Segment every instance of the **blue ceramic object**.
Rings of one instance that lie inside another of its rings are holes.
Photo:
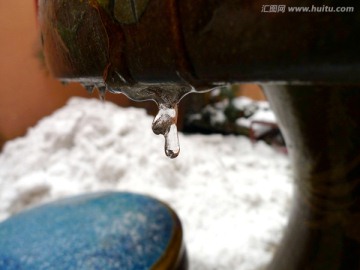
[[[150,197],[128,193],[96,193],[98,194],[85,195],[55,202],[23,212],[12,217],[0,224],[0,270],[9,270],[111,270],[115,269],[130,270],[148,270],[157,263],[167,250],[174,235],[174,229],[179,229],[179,223],[173,211],[164,204]]]

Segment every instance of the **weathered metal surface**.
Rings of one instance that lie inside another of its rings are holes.
[[[97,10],[92,7],[87,1],[40,1],[39,12],[39,18],[41,26],[43,47],[47,64],[55,76],[72,78],[100,76],[108,62],[109,47],[107,34],[103,26],[103,23]]]
[[[180,15],[187,50],[197,76],[206,80],[215,80],[236,81],[240,80],[259,81],[310,81],[314,82],[345,81],[358,80],[360,57],[358,53],[360,26],[360,9],[352,13],[261,13],[262,5],[275,5],[308,6],[325,4],[307,0],[295,1],[234,0],[222,1],[213,1],[201,0],[197,1],[185,0],[179,2]],[[326,1],[326,5],[337,7],[340,3],[336,1]]]
[[[342,13],[292,13],[288,12],[268,13],[261,12],[263,5],[273,4],[263,0],[250,1],[246,0],[201,0],[197,1],[189,0],[144,0],[140,1],[124,0],[99,0],[75,1],[57,0],[50,1],[40,0],[40,19],[45,53],[48,64],[55,76],[63,78],[77,78],[90,76],[100,79],[112,72],[116,72],[125,78],[125,83],[140,82],[180,82],[187,81],[198,87],[216,82],[266,81],[297,82],[360,82],[360,55],[358,51],[360,44],[360,10],[354,6],[354,12]],[[311,1],[290,1],[282,0],[275,5],[311,6],[315,4]],[[338,1],[326,1],[326,5],[339,6]]]

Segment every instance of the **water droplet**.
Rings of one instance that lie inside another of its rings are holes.
[[[176,126],[178,113],[178,108],[177,103],[173,104],[167,104],[159,103],[159,111],[154,120],[152,126],[153,132],[158,135],[160,134],[164,135],[165,139],[165,152],[168,157],[172,158],[176,158],[180,151],[177,128]]]
[[[107,90],[106,91],[106,86],[100,85],[97,86],[97,87],[100,100],[103,101],[105,101],[106,92]]]
[[[89,94],[92,94],[94,90],[95,86],[93,84],[87,85],[86,84],[82,84],[82,85],[86,90]]]
[[[206,85],[206,87],[195,90],[193,86],[181,78],[181,82],[176,83],[172,82],[164,83],[148,83],[132,82],[132,80],[125,80],[121,74],[115,70],[108,69],[106,78],[104,79],[109,92],[114,93],[123,93],[132,100],[139,101],[152,100],[156,102],[159,108],[159,112],[154,119],[152,126],[153,132],[158,135],[161,134],[165,137],[165,152],[168,157],[175,158],[179,155],[180,150],[177,127],[178,105],[181,99],[189,93],[194,92],[198,93],[208,91],[215,86],[210,85]]]
[[[164,135],[165,137],[165,152],[168,157],[172,158],[172,159],[177,157],[178,156],[180,152],[180,148],[178,136],[177,128],[176,124],[172,124],[170,127],[170,128],[166,134]]]

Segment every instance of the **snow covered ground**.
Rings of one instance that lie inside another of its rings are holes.
[[[192,270],[261,270],[270,260],[282,235],[289,211],[292,193],[291,173],[288,158],[260,142],[253,146],[246,137],[211,135],[180,135],[181,152],[177,159],[171,160],[165,156],[163,137],[154,135],[151,130],[152,118],[140,109],[118,107],[108,102],[102,103],[98,100],[73,98],[66,106],[50,116],[43,119],[23,137],[7,143],[0,155],[0,220],[27,207],[71,195],[93,191],[112,190],[133,191],[154,196],[170,204],[176,211],[183,222],[186,243]]]

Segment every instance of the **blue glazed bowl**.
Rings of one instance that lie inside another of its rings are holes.
[[[180,222],[174,211],[162,202],[147,196],[128,193],[111,193],[90,194],[71,198],[44,205],[13,216],[0,224],[0,270],[49,270],[53,269],[68,270],[90,270],[94,269],[111,270],[183,269],[187,269],[186,256],[182,239],[182,231]]]

